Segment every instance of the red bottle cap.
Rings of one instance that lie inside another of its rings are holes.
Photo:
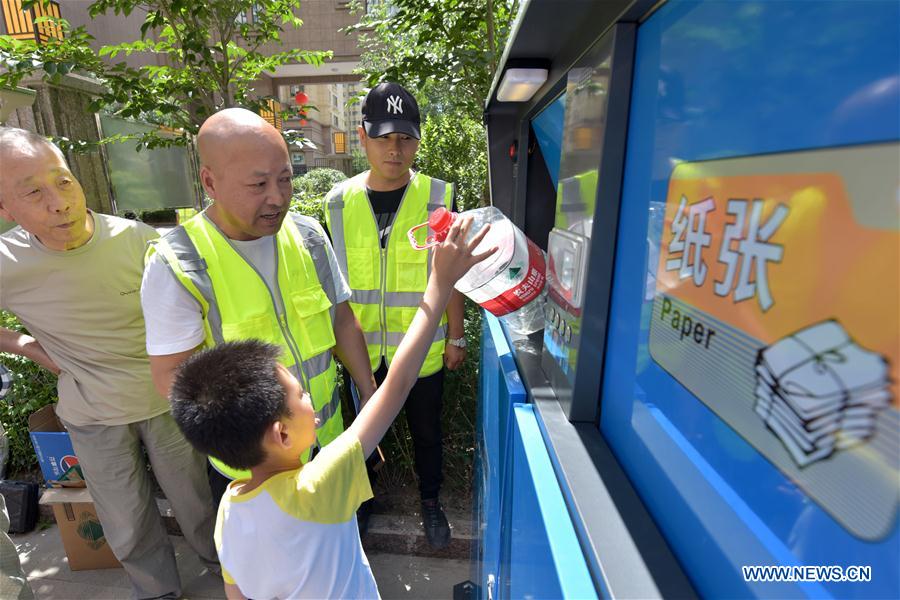
[[[443,207],[439,207],[433,211],[429,217],[428,225],[434,232],[435,239],[442,241],[446,236],[455,218],[454,214]]]

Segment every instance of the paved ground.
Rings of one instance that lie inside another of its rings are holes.
[[[430,551],[419,534],[417,515],[402,517],[374,514],[365,545],[383,599],[420,598],[436,599],[451,598],[453,585],[469,579],[468,541],[471,537],[467,516],[450,514],[450,520],[454,527],[454,542],[449,549],[438,552]],[[25,572],[38,599],[107,599],[128,598],[130,589],[123,569],[70,571],[56,526],[52,525],[44,529],[12,537],[18,548]],[[171,539],[175,548],[182,580],[184,597],[192,599],[224,599],[220,578],[206,571],[199,559],[187,546],[182,537],[172,535]]]

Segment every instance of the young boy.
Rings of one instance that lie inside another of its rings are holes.
[[[281,348],[256,341],[230,342],[192,356],[180,368],[170,394],[173,415],[190,443],[232,467],[251,470],[251,478],[232,482],[221,499],[215,535],[228,598],[378,598],[378,589],[360,542],[355,510],[372,495],[364,463],[397,415],[418,374],[455,283],[471,267],[492,254],[497,248],[476,255],[472,252],[485,235],[487,227],[466,243],[470,222],[466,217],[453,225],[446,240],[433,252],[433,271],[421,304],[382,384],[347,429],[302,468],[299,457],[315,442],[315,418],[309,396],[291,374],[277,362]]]

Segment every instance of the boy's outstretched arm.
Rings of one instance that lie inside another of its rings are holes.
[[[394,357],[384,381],[348,428],[360,441],[365,458],[369,456],[381,439],[401,409],[411,388],[415,382],[453,289],[453,285],[473,266],[496,252],[496,247],[477,255],[472,252],[485,236],[490,226],[482,229],[470,242],[466,242],[466,236],[471,225],[471,219],[467,217],[453,224],[445,241],[435,248],[433,255],[433,267],[422,302]]]

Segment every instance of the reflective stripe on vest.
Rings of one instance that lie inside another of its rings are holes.
[[[312,397],[316,415],[320,423],[317,433],[317,442],[324,446],[343,431],[340,413],[340,398],[336,383],[336,369],[332,355],[335,284],[330,268],[325,240],[318,229],[302,216],[293,214],[286,218],[276,238],[276,267],[279,284],[278,289],[286,313],[275,318],[274,297],[262,278],[246,277],[247,270],[229,269],[229,265],[252,267],[214,224],[202,214],[171,230],[148,251],[147,259],[156,251],[182,285],[200,304],[206,332],[204,347],[210,347],[228,340],[255,338],[281,345],[285,350],[281,360],[304,384]],[[215,293],[214,279],[195,242],[197,238],[211,252],[217,255],[215,264],[223,294],[228,296],[233,308],[238,295],[230,294],[236,284],[241,290],[239,302],[259,302],[259,286],[263,286],[271,300],[265,306],[255,305],[242,312],[270,313],[270,319],[255,316],[261,328],[241,330],[235,323],[223,322],[223,308]],[[318,298],[311,308],[323,308],[327,298],[328,317],[311,312],[299,315],[297,296]],[[301,345],[297,348],[299,357],[291,346],[297,344],[296,339],[321,338],[326,329],[331,344],[313,351]],[[290,256],[297,264],[286,264],[278,256]],[[302,273],[307,260],[312,266],[312,272]],[[316,317],[315,322],[308,323],[303,317]],[[282,328],[278,335],[273,323]],[[226,282],[224,272],[230,273]],[[300,359],[299,369],[295,357]]]
[[[431,251],[415,251],[408,243],[406,232],[410,227],[427,221],[429,213],[439,207],[452,208],[452,184],[417,173],[410,180],[394,219],[385,248],[381,248],[379,232],[365,189],[365,174],[354,177],[330,192],[325,201],[325,218],[331,233],[337,259],[351,289],[350,304],[364,332],[373,369],[377,368],[383,356],[389,364],[422,299],[431,269]],[[446,313],[442,319],[419,375],[431,375],[442,368],[446,323]],[[434,233],[427,227],[428,236]]]

